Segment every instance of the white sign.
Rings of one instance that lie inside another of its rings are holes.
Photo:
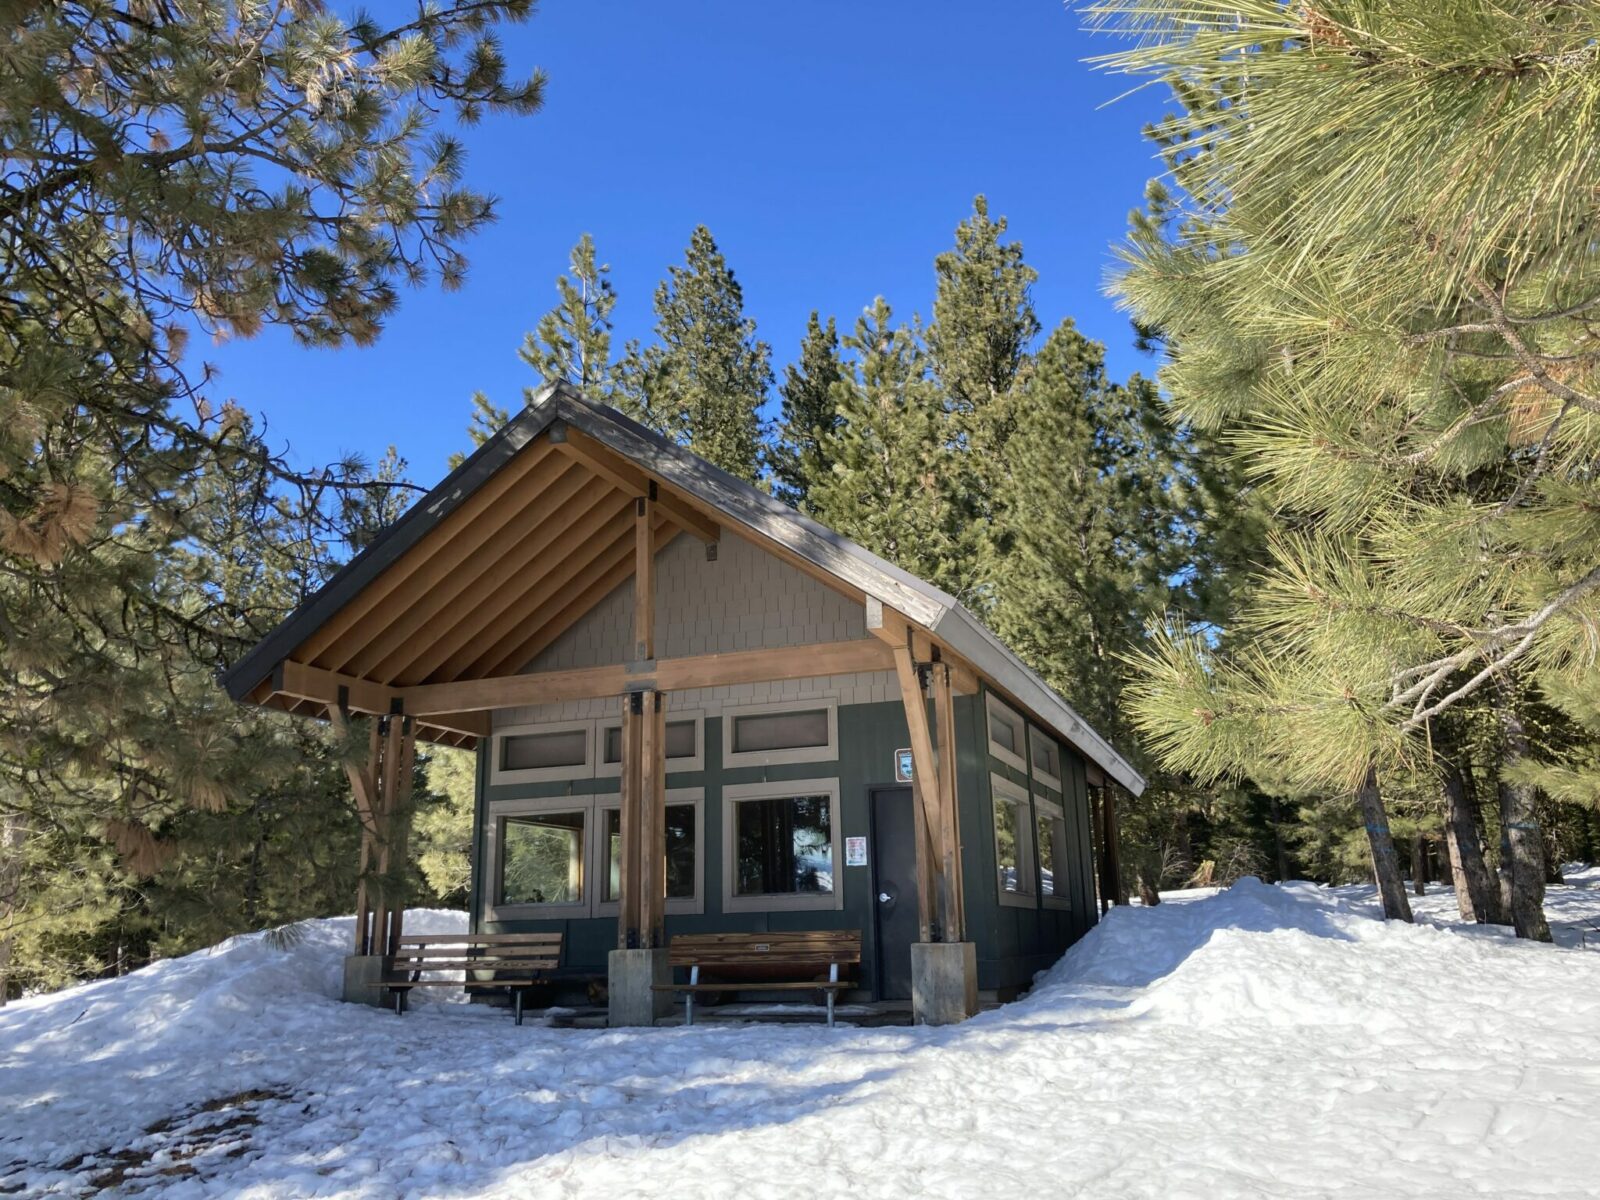
[[[868,840],[865,836],[846,837],[845,858],[846,866],[868,866],[867,850]]]
[[[913,759],[910,747],[895,750],[895,778],[897,782],[908,783],[912,781],[913,769]]]

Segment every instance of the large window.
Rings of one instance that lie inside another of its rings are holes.
[[[486,860],[491,872],[486,892],[490,919],[587,916],[591,907],[590,831],[592,827],[592,797],[566,797],[555,799],[498,802],[490,806]]]
[[[1034,858],[1034,832],[1027,792],[1003,777],[992,774],[991,785],[998,892],[1000,903],[1020,907],[1036,908],[1036,872]]]
[[[702,870],[704,833],[701,789],[669,789],[666,795],[665,820],[665,912],[672,914],[703,913]],[[620,886],[621,826],[620,810],[614,797],[608,797],[600,809],[604,832],[604,867],[597,915],[610,915],[617,912]]]
[[[489,783],[500,784],[583,778],[593,776],[594,723],[587,721],[511,727],[497,730],[492,738]]]
[[[1027,771],[1027,763],[1025,757],[1025,723],[1019,715],[991,694],[987,694],[986,702],[989,754],[1020,771]]]
[[[776,781],[724,788],[724,907],[726,911],[754,911],[793,908],[842,908],[842,889],[839,869],[842,859],[837,779],[798,781]]]
[[[1034,800],[1038,860],[1039,889],[1042,905],[1052,908],[1071,908],[1067,833],[1064,812],[1061,806],[1043,796],[1036,794]]]
[[[703,718],[701,713],[667,714],[665,725],[665,751],[666,767],[669,772],[697,771],[704,768]],[[621,723],[617,719],[600,723],[600,759],[595,773],[600,776],[619,776],[622,754]]]
[[[837,712],[835,701],[820,700],[746,706],[727,709],[724,714],[723,755],[726,766],[754,766],[837,759],[838,755]]]

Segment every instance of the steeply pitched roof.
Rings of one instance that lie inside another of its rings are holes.
[[[337,574],[223,676],[223,684],[234,698],[243,699],[307,638],[534,439],[565,422],[667,484],[715,510],[724,521],[778,545],[923,626],[1034,717],[1135,794],[1142,792],[1146,781],[1116,750],[956,599],[610,408],[589,401],[564,383],[550,386]]]

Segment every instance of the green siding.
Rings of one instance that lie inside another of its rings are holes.
[[[722,722],[713,716],[704,723],[706,770],[668,773],[668,788],[703,788],[704,914],[665,916],[665,933],[849,928],[863,931],[863,982],[875,979],[874,900],[870,867],[836,866],[843,893],[842,909],[723,914],[723,787],[751,782],[838,777],[841,837],[869,836],[871,792],[894,785],[894,752],[910,742],[902,705],[898,701],[841,707],[838,711],[840,754],[838,760],[757,767],[723,768],[721,750]],[[998,904],[989,772],[996,769],[1026,786],[1027,776],[988,759],[983,697],[956,696],[958,805],[969,939],[977,944],[980,989],[1009,993],[1025,986],[1093,922],[1088,877],[1083,761],[1063,748],[1071,871],[1072,910],[1009,908]],[[615,777],[499,786],[487,785],[487,749],[479,749],[476,837],[471,893],[473,928],[482,931],[562,930],[566,937],[564,968],[573,973],[604,973],[608,952],[616,946],[616,920],[611,916],[483,923],[484,899],[489,885],[485,833],[489,803],[495,800],[617,794],[620,782]]]

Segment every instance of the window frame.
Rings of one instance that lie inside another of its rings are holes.
[[[691,805],[696,809],[694,891],[692,898],[664,898],[664,915],[702,915],[705,910],[705,790],[698,788],[666,789],[664,805]],[[594,806],[595,818],[594,822],[598,835],[594,840],[593,867],[595,880],[602,881],[609,875],[609,852],[605,830],[606,813],[620,811],[620,795],[597,796]],[[603,886],[598,886],[594,894],[594,917],[616,917],[620,915],[620,901],[605,901]]]
[[[491,737],[488,782],[491,786],[594,778],[597,753],[596,721],[592,720],[569,721],[512,725],[493,729]],[[512,737],[570,732],[581,729],[585,735],[586,754],[584,763],[563,766],[526,768],[502,768],[504,742]]]
[[[1028,762],[1017,752],[996,742],[994,738],[994,723],[996,719],[1008,720],[1014,726],[1024,754],[1028,751],[1027,735],[1028,724],[1021,714],[1002,701],[992,692],[985,692],[985,729],[988,755],[1026,774],[1030,768]]]
[[[1039,820],[1050,818],[1059,825],[1060,840],[1054,846],[1058,853],[1058,864],[1054,872],[1054,891],[1048,895],[1043,892],[1042,866],[1035,844],[1036,874],[1038,878],[1038,894],[1041,905],[1045,908],[1057,910],[1071,910],[1072,906],[1070,886],[1063,887],[1063,883],[1070,883],[1066,861],[1069,841],[1067,833],[1065,804],[1035,790],[1033,796],[1034,822],[1034,836],[1037,843]]]
[[[1062,750],[1058,741],[1030,722],[1027,727],[1028,772],[1032,780],[1044,784],[1056,792],[1064,792],[1062,777]],[[1035,743],[1041,743],[1050,748],[1054,755],[1056,770],[1055,775],[1040,768],[1033,760]]]
[[[843,821],[840,803],[841,791],[839,778],[777,780],[723,785],[721,804],[722,828],[722,912],[837,911],[844,909],[845,872],[843,854]],[[834,887],[828,894],[770,893],[756,896],[740,895],[735,892],[737,847],[736,805],[742,801],[789,798],[824,794],[829,796],[832,853],[834,866]]]
[[[667,774],[704,771],[705,767],[705,713],[700,710],[674,712],[669,708],[665,714],[665,724],[673,724],[693,720],[695,729],[695,754],[689,758],[665,759]],[[620,778],[622,764],[604,762],[604,747],[606,734],[612,729],[621,729],[622,721],[620,716],[613,718],[604,718],[597,721],[594,742],[594,776],[598,778]]]
[[[489,921],[556,920],[583,918],[592,915],[594,899],[592,867],[596,796],[591,795],[508,799],[489,802],[485,825],[485,861],[489,869],[483,903],[484,919]],[[579,902],[536,904],[526,903],[507,904],[500,901],[503,885],[505,841],[502,826],[506,818],[561,812],[582,812],[585,844],[582,862],[586,873]]]
[[[836,698],[809,699],[724,707],[722,715],[722,767],[727,768],[751,767],[813,762],[835,761],[840,757]],[[739,752],[734,751],[734,734],[736,721],[744,717],[810,711],[825,711],[829,740],[822,746]]]
[[[1039,906],[1039,887],[1033,806],[1029,790],[998,774],[990,773],[990,815],[993,851],[995,855],[995,882],[999,905],[1036,910]],[[1026,836],[1019,836],[1017,874],[1019,883],[1026,883],[1026,890],[1008,891],[1001,885],[999,867],[1000,860],[999,823],[996,819],[995,806],[1003,802],[1021,808],[1020,828]]]

